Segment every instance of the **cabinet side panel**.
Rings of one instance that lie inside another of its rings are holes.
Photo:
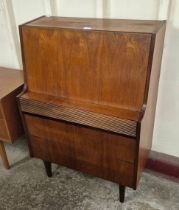
[[[143,118],[141,124],[141,130],[139,144],[138,164],[137,173],[137,184],[139,180],[140,179],[141,173],[145,166],[151,147],[152,144],[153,130],[155,116],[156,104],[157,100],[158,86],[160,74],[161,63],[163,50],[163,46],[165,31],[165,25],[163,25],[157,34],[153,37],[155,44],[154,48],[152,66],[150,78],[148,94],[146,110]]]
[[[21,92],[23,86],[22,85],[19,87],[11,93],[2,99],[2,105],[4,112],[4,120],[6,121],[7,127],[9,134],[9,138],[7,141],[7,142],[12,143],[18,139],[23,133],[23,127],[21,121],[20,114],[18,108],[16,96]]]

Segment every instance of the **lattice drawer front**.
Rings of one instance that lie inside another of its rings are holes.
[[[21,98],[20,97],[20,102],[22,111],[29,113],[36,114],[52,118],[66,121],[83,125],[101,129],[108,131],[111,131],[120,134],[122,134],[133,137],[136,137],[136,128],[137,124],[135,121],[123,120],[120,119],[115,117],[111,117],[106,115],[99,114],[73,108],[68,107],[66,106],[58,105],[43,103],[39,101],[33,101]]]

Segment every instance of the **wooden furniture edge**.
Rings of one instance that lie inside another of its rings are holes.
[[[124,120],[116,117],[112,117],[107,115],[82,110],[75,107],[70,107],[62,105],[48,104],[47,103],[34,100],[31,100],[20,97],[19,99],[21,111],[23,112],[47,117],[47,118],[51,118],[55,120],[60,120],[64,121],[78,124],[91,127],[95,127],[102,130],[109,131],[130,137],[135,138],[136,134],[136,126],[137,122],[128,120]]]
[[[22,35],[22,27],[27,24],[39,19],[43,17],[45,17],[45,15],[41,15],[43,16],[40,16],[34,19],[23,23],[18,26],[19,32],[20,44],[21,52],[22,60],[22,64],[24,76],[24,84],[25,90],[22,91],[22,94],[26,92],[27,90],[27,85],[26,72],[26,68],[24,54],[23,40]]]
[[[20,98],[23,94],[27,92],[27,86],[25,82],[23,88],[23,89],[20,94],[16,96],[18,107],[20,113],[20,117],[21,117],[23,127],[25,132],[25,136],[27,140],[27,142],[29,149],[29,153],[30,157],[33,157],[32,152],[31,146],[29,141],[30,137],[29,139],[27,128],[24,117],[24,113],[22,112],[20,102]],[[24,75],[25,77],[25,74]]]
[[[148,157],[151,149],[152,143],[152,141],[146,133],[145,136],[146,136],[144,139],[144,129],[146,125],[146,120],[149,116],[153,118],[151,122],[151,128],[149,128],[153,133],[154,122],[155,118],[156,102],[156,100],[154,104],[152,102],[154,97],[155,97],[157,101],[158,86],[160,77],[160,71],[156,72],[156,65],[158,66],[157,70],[161,68],[161,64],[163,52],[163,47],[162,50],[158,52],[160,53],[158,58],[154,55],[156,54],[158,49],[161,49],[155,45],[164,43],[166,24],[165,26],[165,21],[162,21],[162,25],[159,29],[157,34],[151,34],[151,43],[149,55],[148,68],[148,72],[146,80],[146,84],[144,94],[143,104],[140,113],[139,119],[137,123],[137,127],[136,138],[138,146],[136,148],[136,157],[137,157],[135,161],[134,173],[136,176],[136,182],[134,182],[134,189],[136,189],[139,182],[139,180],[141,173],[141,169],[139,168],[145,168]],[[152,85],[156,86],[156,90],[152,89],[150,89],[150,83],[153,83],[151,82],[156,82]],[[157,81],[156,77],[157,75],[158,79]],[[155,74],[155,78],[154,80],[154,76]],[[153,115],[153,117],[151,116],[149,115]],[[141,130],[143,131],[141,134]]]
[[[10,168],[7,156],[4,144],[4,142],[0,141],[0,154],[4,168],[7,169],[9,169]]]
[[[7,121],[9,117],[7,112],[5,110],[4,106],[2,106],[3,111],[4,109],[3,116],[5,120],[6,118],[5,123],[7,130],[9,138],[12,141],[7,143],[12,143],[10,144],[14,143],[15,139],[16,139],[15,137],[16,136],[17,138],[17,132],[16,135],[14,136],[12,133],[14,133],[12,126],[12,123],[8,125],[6,121],[6,119]],[[13,96],[17,103],[16,96],[18,91],[19,93],[20,91],[23,87],[23,83],[22,85],[18,87],[13,91],[7,95],[2,98],[1,101],[3,101],[3,103],[7,103],[8,99],[9,96]],[[17,111],[15,112],[19,112],[20,115],[20,111],[18,109],[14,109]],[[20,126],[19,128],[15,127],[17,128],[15,129],[19,129],[20,132]],[[21,125],[21,129],[23,129],[22,127]],[[7,142],[5,139],[4,141]]]

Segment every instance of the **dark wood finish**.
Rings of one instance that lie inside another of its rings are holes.
[[[146,95],[144,103],[146,103],[144,105],[146,108],[145,113],[142,120],[138,122],[140,125],[140,135],[138,140],[139,144],[138,158],[137,177],[137,183],[140,179],[140,177],[143,170],[146,164],[152,144],[153,130],[154,125],[155,113],[157,98],[158,89],[158,85],[160,74],[160,68],[162,56],[165,30],[165,26],[163,26],[155,36],[153,34],[152,43],[153,41],[151,48],[150,57],[154,57],[153,58],[152,62],[149,63],[150,68],[151,66],[151,71],[150,78],[148,78],[148,86]]]
[[[150,20],[140,20],[110,19],[83,18],[57,17],[44,17],[28,22],[26,25],[33,27],[44,28],[56,28],[82,30],[104,31],[121,32],[125,32],[144,33],[148,33],[152,34],[157,32],[163,24],[163,21],[159,21],[155,20],[156,21]]]
[[[3,142],[9,143],[13,143],[22,135],[23,131],[23,130],[19,113],[16,96],[22,91],[23,81],[23,75],[22,71],[18,70],[9,69],[1,67],[0,68],[0,141]],[[4,161],[7,162],[6,160]]]
[[[52,177],[52,166],[51,162],[45,161],[44,159],[43,163],[44,162],[45,169],[48,177]]]
[[[31,155],[46,161],[56,163],[119,183],[121,187],[121,202],[124,198],[124,186],[136,188],[147,158],[151,145],[158,84],[165,28],[165,21],[112,20],[50,17],[43,17],[20,26],[21,43],[25,73],[25,81],[27,89],[19,98],[19,107],[22,113],[29,140]]]
[[[93,112],[89,112],[80,108],[79,106],[77,107],[71,106],[67,106],[64,100],[63,101],[58,98],[56,99],[61,102],[57,104],[55,104],[53,100],[53,102],[41,101],[39,96],[39,100],[32,100],[32,98],[28,99],[23,96],[20,98],[21,110],[24,112],[35,114],[52,118],[57,119],[88,126],[114,132],[117,133],[134,137],[136,136],[136,123],[135,121],[123,120],[119,118],[100,114]]]
[[[151,38],[151,34],[144,34],[126,33],[126,34],[109,32],[68,30],[69,29],[52,29],[49,34],[49,30],[42,28],[34,28],[32,31],[30,26],[24,26],[22,29],[23,32],[24,52],[26,67],[28,90],[32,92],[55,96],[59,96],[70,99],[74,101],[88,102],[105,105],[112,107],[136,110],[140,110],[143,103],[145,80],[142,78],[146,78],[150,44]],[[54,59],[47,59],[50,54]],[[47,76],[41,81],[43,74]],[[120,75],[116,73],[120,71]],[[40,38],[45,36],[45,39]],[[135,74],[135,80],[133,77]]]
[[[147,168],[154,171],[179,179],[179,158],[174,156],[169,155],[161,153],[155,151],[151,151],[148,159],[147,162],[146,168]]]
[[[1,124],[0,129],[0,139],[3,140],[9,139],[9,135],[6,123],[4,119],[0,119],[0,126]]]
[[[109,116],[114,117],[121,119],[123,119],[126,121],[134,121],[134,123],[139,119],[140,115],[140,111],[135,110],[131,109],[126,109],[123,107],[112,107],[102,104],[98,104],[76,100],[66,98],[62,97],[56,97],[48,95],[31,92],[25,92],[22,96],[22,100],[20,97],[21,102],[26,101],[27,101],[29,104],[31,100],[34,102],[40,102],[44,104],[48,102],[50,105],[50,106],[54,105],[58,106],[62,106],[66,107],[79,109],[83,111],[86,111],[95,113]]]
[[[125,186],[121,185],[119,185],[119,199],[121,203],[123,203],[125,199]]]
[[[0,86],[1,84],[0,93],[0,98],[2,99],[18,88],[23,85],[23,72],[18,70],[12,69],[1,67],[0,68]]]
[[[4,145],[4,143],[0,141],[0,156],[1,156],[4,167],[4,168],[9,169],[9,164],[7,156]]]
[[[119,182],[122,180],[123,183],[128,186],[132,186],[133,182],[133,165],[135,154],[135,140],[114,134],[76,125],[70,123],[66,123],[62,121],[56,121],[45,118],[29,115],[25,115],[25,121],[27,125],[27,129],[30,136],[30,142],[33,156],[38,157],[44,160],[50,161],[62,165],[89,173],[96,176],[105,178],[114,181]]]

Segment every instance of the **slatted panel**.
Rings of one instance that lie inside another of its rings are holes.
[[[135,121],[123,120],[120,119],[115,117],[111,117],[106,115],[99,114],[86,111],[61,105],[56,105],[33,100],[23,99],[25,98],[20,98],[20,103],[22,111],[30,113],[48,117],[74,123],[97,128],[102,129],[107,131],[111,131],[117,133],[122,134],[133,137],[136,137],[136,125],[137,123]]]

